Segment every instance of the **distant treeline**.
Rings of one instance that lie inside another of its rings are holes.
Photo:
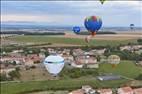
[[[107,31],[103,32],[97,32],[97,34],[118,34],[115,32],[111,32],[109,31],[105,32]],[[80,35],[90,35],[90,32],[80,32],[79,36]]]
[[[18,31],[9,31],[5,32],[0,32],[2,34],[16,34],[23,35],[21,34],[28,35],[65,35],[65,33],[61,32],[32,32]]]

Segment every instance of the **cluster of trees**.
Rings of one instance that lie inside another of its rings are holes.
[[[20,74],[19,70],[20,70],[17,66],[16,70],[14,70],[10,72],[7,74],[0,74],[0,81],[11,81],[15,79],[15,78],[18,79],[20,78]]]
[[[142,45],[142,39],[139,39],[137,40],[138,44]]]
[[[14,80],[14,78],[19,79],[20,78],[20,74],[19,71],[15,70],[16,71],[12,71],[7,74],[10,76],[11,80]]]
[[[36,48],[25,48],[23,49],[24,51],[25,56],[27,54],[36,54],[40,53],[40,49]]]
[[[104,32],[97,32],[97,34],[118,34],[115,32],[106,31]],[[80,32],[79,36],[80,35],[90,35],[90,32]]]
[[[0,81],[10,81],[12,80],[5,75],[7,74],[0,74]]]
[[[139,76],[134,79],[138,80],[142,80],[142,74],[139,75]]]
[[[134,60],[138,61],[142,60],[142,54],[137,54],[137,53],[126,50],[121,51],[120,48],[121,44],[120,46],[114,47],[108,46],[106,47],[107,49],[104,54],[106,56],[108,56],[114,54],[120,56],[121,59],[124,60]]]
[[[98,76],[99,74],[97,69],[82,69],[76,68],[70,69],[64,68],[60,74],[59,76],[65,78],[65,77],[74,78],[79,78],[80,77],[89,75]]]

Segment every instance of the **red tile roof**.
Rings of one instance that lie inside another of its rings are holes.
[[[75,90],[69,93],[70,94],[84,94],[85,92],[81,89],[77,89],[79,90]]]
[[[142,88],[136,88],[138,89],[134,89],[134,94],[142,94]]]

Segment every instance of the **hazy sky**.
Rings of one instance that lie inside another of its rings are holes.
[[[139,27],[140,25],[142,28],[142,1],[106,1],[102,6],[101,3],[98,1],[66,1],[2,1],[1,12],[1,21],[4,22],[13,22],[33,23],[37,24],[56,25],[76,25],[83,26],[85,17],[87,16],[96,15],[101,17],[103,21],[103,26],[128,26],[132,23]]]

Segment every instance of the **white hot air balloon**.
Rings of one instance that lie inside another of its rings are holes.
[[[47,57],[46,57],[43,63],[44,63],[44,64],[46,68],[49,73],[54,75],[55,76],[59,74],[57,73],[60,73],[64,66],[64,58],[60,57],[62,56],[56,55],[51,55]]]
[[[110,55],[108,58],[108,63],[112,64],[112,67],[114,67],[120,63],[120,57],[117,55]]]

